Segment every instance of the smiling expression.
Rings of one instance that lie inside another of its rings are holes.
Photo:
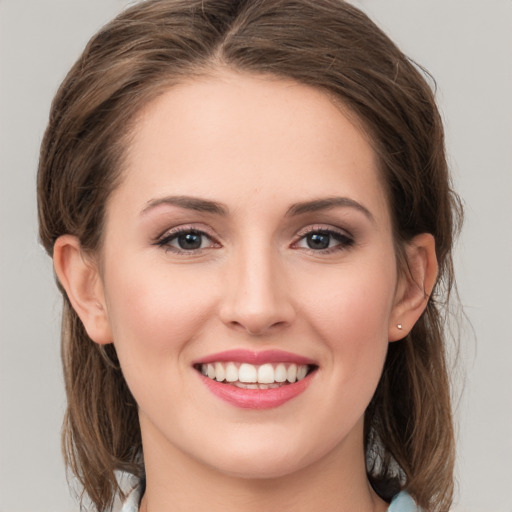
[[[388,203],[374,153],[366,137],[323,92],[291,81],[224,72],[175,86],[147,106],[140,114],[129,150],[122,182],[109,199],[101,255],[101,280],[110,331],[124,375],[137,402],[146,457],[157,457],[156,451],[231,475],[265,477],[284,475],[334,457],[359,457],[355,467],[364,472],[362,418],[379,380],[385,358],[395,303],[398,278]]]

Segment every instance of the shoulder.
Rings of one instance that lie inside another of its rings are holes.
[[[416,504],[411,496],[407,492],[403,491],[396,495],[393,499],[388,509],[388,512],[421,512],[421,510]]]

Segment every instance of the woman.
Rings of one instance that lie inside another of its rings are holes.
[[[64,433],[65,458],[98,510],[107,510],[120,490],[114,471],[123,470],[135,475],[138,483],[124,505],[146,512],[169,510],[334,510],[359,511],[448,510],[452,498],[453,434],[442,327],[445,305],[452,283],[451,246],[459,215],[458,202],[449,185],[441,123],[430,88],[415,67],[363,13],[339,0],[292,0],[204,1],[148,0],[126,11],[93,38],[57,93],[42,148],[38,181],[41,238],[53,261],[64,300],[63,356],[68,402]]]

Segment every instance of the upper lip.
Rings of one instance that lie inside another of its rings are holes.
[[[193,362],[194,365],[199,364],[204,364],[218,362],[233,362],[248,363],[254,365],[261,365],[267,363],[292,363],[304,365],[317,365],[315,361],[309,358],[293,353],[280,350],[274,350],[252,351],[244,349],[233,349],[208,355]]]

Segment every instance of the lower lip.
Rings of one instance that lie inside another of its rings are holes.
[[[278,388],[260,389],[250,389],[240,388],[233,385],[219,382],[208,378],[199,373],[199,376],[210,391],[219,398],[228,403],[239,408],[250,409],[268,409],[280,406],[296,397],[305,391],[311,382],[313,377],[316,372],[312,372],[304,378],[292,384],[286,384]]]

